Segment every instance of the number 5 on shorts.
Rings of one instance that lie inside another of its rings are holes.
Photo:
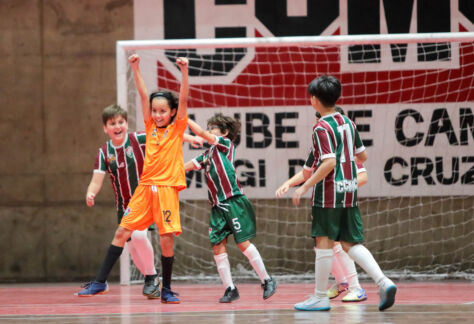
[[[238,218],[233,218],[232,221],[234,228],[237,232],[239,232],[241,228],[241,224],[239,223]]]

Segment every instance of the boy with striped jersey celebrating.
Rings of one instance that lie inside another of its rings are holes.
[[[385,276],[370,252],[361,243],[363,239],[363,228],[359,209],[357,205],[357,168],[356,163],[363,163],[367,158],[367,154],[357,131],[355,124],[348,118],[335,111],[335,105],[341,93],[341,83],[334,77],[325,75],[315,79],[309,84],[308,91],[311,96],[311,103],[314,109],[321,114],[321,118],[313,130],[313,154],[316,170],[293,195],[293,205],[298,205],[302,196],[313,187],[312,228],[312,237],[316,237],[316,249],[315,273],[316,279],[315,294],[308,299],[295,305],[295,310],[312,311],[323,311],[331,309],[326,290],[332,265],[333,247],[335,241],[340,241],[343,248],[355,262],[359,264],[378,285],[380,298],[379,310],[387,309],[393,305],[397,288],[390,279]]]
[[[207,151],[185,164],[185,171],[204,169],[208,187],[209,201],[212,206],[209,224],[209,236],[213,249],[214,257],[220,277],[226,289],[224,295],[218,302],[229,303],[239,298],[239,293],[232,280],[230,265],[226,251],[227,237],[232,234],[239,248],[248,259],[261,280],[261,285],[263,289],[263,298],[267,299],[275,293],[277,285],[276,281],[268,275],[261,257],[257,249],[249,240],[256,236],[256,225],[254,208],[244,194],[237,178],[234,166],[234,158],[235,150],[233,142],[237,137],[240,127],[239,122],[232,118],[218,113],[208,120],[208,131],[203,130],[198,124],[189,119],[188,126],[197,136],[204,138],[211,146]]]

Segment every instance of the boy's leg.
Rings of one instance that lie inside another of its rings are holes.
[[[348,284],[349,288],[349,292],[342,299],[343,302],[354,302],[363,301],[367,299],[366,293],[361,287],[359,283],[358,276],[354,261],[350,258],[348,254],[343,251],[341,244],[335,244],[333,249],[334,253],[333,262],[333,270],[334,268],[334,261],[340,265],[340,269],[344,274]]]
[[[223,284],[226,289],[224,295],[219,300],[220,303],[229,303],[240,298],[239,293],[232,280],[230,265],[226,251],[225,247],[227,238],[218,244],[213,246],[214,257],[218,271],[220,277]]]
[[[348,253],[351,258],[360,266],[364,269],[375,282],[379,288],[379,293],[380,299],[379,310],[383,310],[389,308],[394,304],[395,300],[395,296],[397,288],[391,280],[384,275],[378,264],[373,257],[369,250],[361,244],[356,244],[351,247],[351,243],[343,243],[344,248],[349,247]]]
[[[145,278],[144,280],[143,295],[156,298],[155,293],[159,292],[160,286],[159,280],[154,263],[154,257],[153,248],[148,238],[148,229],[140,231],[134,231],[131,238],[127,243],[130,249],[130,253],[134,262],[137,266]]]
[[[334,255],[333,256],[331,272],[337,282],[331,286],[327,291],[327,294],[330,299],[338,297],[341,293],[347,290],[349,286],[346,279],[345,274],[345,270],[338,256],[342,250],[341,244],[337,242],[334,244],[333,251]]]
[[[86,288],[77,294],[77,295],[82,297],[87,296],[92,296],[98,294],[105,294],[108,290],[108,286],[106,282],[107,279],[113,266],[119,258],[123,250],[123,246],[133,232],[129,230],[120,226],[116,230],[114,237],[105,257],[100,269],[96,276],[95,280],[83,286]]]

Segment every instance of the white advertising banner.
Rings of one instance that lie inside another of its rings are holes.
[[[393,104],[370,106],[344,106],[345,113],[353,119],[358,126],[360,134],[368,153],[368,159],[365,165],[369,175],[368,184],[359,191],[360,197],[474,195],[474,102],[450,104]],[[230,108],[221,109],[211,108],[188,109],[190,114],[202,127],[206,127],[206,120],[218,111],[240,119],[242,127],[236,151],[236,169],[245,193],[251,198],[274,198],[274,192],[286,179],[300,170],[312,145],[311,134],[315,118],[315,111],[309,105],[300,107]],[[181,193],[183,199],[202,199],[207,197],[207,187],[203,171],[194,171],[188,175],[189,188]],[[184,156],[186,161],[200,154],[204,149],[190,149],[189,145],[185,145]]]

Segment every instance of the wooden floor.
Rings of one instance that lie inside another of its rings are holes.
[[[396,303],[393,307],[383,312],[378,312],[378,298],[375,284],[363,283],[369,300],[359,303],[342,303],[339,297],[331,302],[331,312],[300,312],[293,309],[294,304],[307,298],[312,292],[314,284],[280,284],[276,294],[268,300],[263,301],[261,289],[258,284],[238,284],[241,298],[230,304],[221,304],[217,302],[225,290],[219,285],[174,285],[173,289],[180,293],[181,304],[175,305],[162,304],[159,300],[149,300],[142,296],[140,286],[129,286],[111,285],[109,294],[90,297],[78,297],[73,294],[80,289],[78,285],[64,284],[6,285],[0,286],[0,323],[168,323],[172,324],[211,323],[237,324],[244,323],[414,323],[418,324],[431,323],[470,323],[474,317],[474,282],[438,282],[434,283],[404,282],[397,283],[398,289]]]

